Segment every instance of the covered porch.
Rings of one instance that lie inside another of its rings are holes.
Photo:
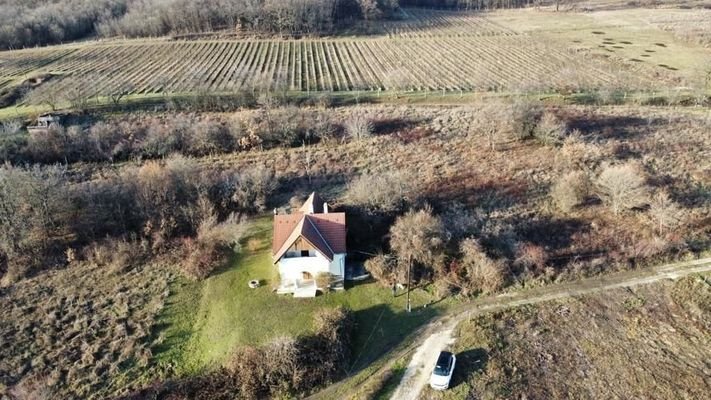
[[[281,281],[280,285],[277,290],[277,294],[292,294],[296,297],[301,298],[307,298],[316,297],[317,289],[316,283],[314,279],[297,279],[295,280]]]

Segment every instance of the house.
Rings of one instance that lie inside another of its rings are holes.
[[[298,210],[289,214],[275,214],[274,218],[272,251],[273,261],[278,268],[281,283],[276,293],[293,293],[295,297],[315,297],[317,289],[316,277],[323,273],[331,274],[333,286],[338,289],[343,287],[343,281],[345,273],[346,241],[346,213],[330,212],[328,205],[315,191]]]
[[[27,128],[29,132],[45,131],[49,129],[53,125],[61,125],[61,118],[58,116],[50,114],[45,114],[38,117],[37,121],[37,125],[33,126],[28,126]]]

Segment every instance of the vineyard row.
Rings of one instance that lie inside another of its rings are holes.
[[[0,80],[23,74],[50,73],[62,76],[47,83],[59,91],[75,85],[91,89],[95,93],[109,93],[127,85],[137,94],[188,92],[194,91],[231,92],[257,87],[267,87],[296,91],[402,90],[494,90],[541,82],[552,87],[564,85],[574,77],[579,85],[603,86],[620,76],[612,67],[526,36],[495,36],[472,38],[365,39],[343,40],[146,42],[117,45],[97,45],[48,52],[26,51],[0,54],[0,60],[6,55],[0,69]]]

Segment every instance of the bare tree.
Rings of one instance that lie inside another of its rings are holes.
[[[649,216],[654,223],[660,234],[664,234],[665,230],[674,228],[678,226],[682,223],[683,213],[677,204],[671,200],[667,192],[663,191],[658,191],[652,198],[650,203]]]
[[[618,215],[622,210],[634,208],[644,205],[648,199],[648,189],[640,171],[634,164],[624,164],[623,165],[609,166],[602,171],[595,182],[596,193],[601,200],[610,207],[615,215]]]
[[[390,245],[393,250],[403,262],[412,262],[421,264],[430,267],[437,262],[442,253],[443,248],[446,240],[446,233],[443,225],[440,219],[434,215],[428,206],[422,210],[416,211],[411,210],[404,215],[398,218],[390,230],[391,238]]]
[[[112,103],[116,106],[120,103],[122,99],[130,94],[135,90],[135,86],[129,82],[124,82],[117,87],[112,87],[108,94],[108,96]]]
[[[44,104],[50,107],[52,111],[56,111],[63,98],[61,93],[51,84],[49,85],[43,85],[36,88],[27,93],[25,99],[29,104],[38,105]]]

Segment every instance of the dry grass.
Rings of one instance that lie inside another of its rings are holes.
[[[167,283],[172,273],[163,266],[149,265],[119,272],[86,264],[73,266],[65,270],[50,272],[0,290],[0,312],[3,316],[0,322],[0,398],[22,381],[17,390],[26,390],[32,384],[42,387],[47,386],[52,398],[100,398],[114,394],[134,385],[140,385],[151,363],[152,330],[157,313],[162,309],[167,292]]]
[[[572,130],[580,130],[577,142],[559,147],[543,146],[531,140],[517,141],[504,135],[497,138],[496,150],[492,150],[476,122],[483,120],[480,107],[474,105],[457,107],[367,107],[375,126],[375,136],[369,139],[338,144],[319,144],[307,149],[279,149],[222,156],[204,161],[221,169],[268,163],[295,189],[306,186],[339,190],[351,178],[358,175],[375,176],[392,171],[410,171],[416,173],[421,201],[430,202],[438,213],[457,203],[479,214],[485,222],[471,228],[468,234],[486,237],[483,244],[489,252],[514,260],[517,245],[528,243],[545,248],[553,277],[576,269],[576,274],[596,273],[603,262],[610,268],[628,265],[628,260],[655,262],[666,257],[683,255],[687,249],[701,250],[708,246],[709,174],[708,149],[711,145],[705,132],[710,124],[704,116],[693,111],[656,108],[617,108],[567,107],[552,109]],[[627,211],[617,216],[593,196],[586,197],[583,202],[568,213],[556,210],[550,191],[558,177],[570,171],[585,170],[595,179],[601,171],[605,162],[621,163],[636,162],[644,169],[647,184],[655,190],[666,189],[688,218],[688,223],[660,237],[648,222],[645,209]],[[306,176],[303,160],[308,156],[311,162],[310,176]],[[350,114],[350,109],[334,109],[335,117]]]
[[[708,276],[691,276],[674,283],[670,281],[554,302],[486,315],[461,324],[458,329],[459,337],[454,349],[459,355],[452,388],[445,393],[423,392],[423,398],[433,399],[496,398],[594,399],[605,398],[634,398],[657,399],[705,398],[709,387],[708,366],[711,350],[708,346],[711,310],[711,284]]]

